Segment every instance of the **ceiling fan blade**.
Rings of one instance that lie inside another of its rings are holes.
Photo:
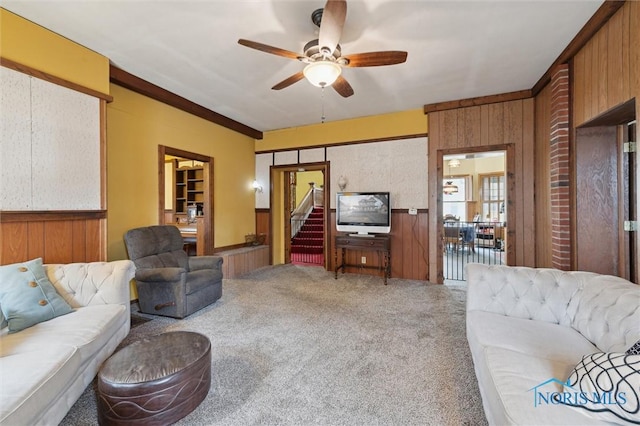
[[[260,43],[244,39],[239,39],[238,43],[244,46],[268,53],[287,58],[296,60],[300,60],[301,56],[291,51],[286,50]]]
[[[304,75],[302,71],[300,71],[277,84],[272,87],[273,90],[280,90],[289,86],[303,79]]]
[[[402,63],[406,61],[407,57],[407,52],[401,51],[381,51],[377,52],[372,52],[353,54],[341,57],[348,60],[348,63],[344,66],[351,67],[366,67],[392,65]]]
[[[326,50],[326,54],[332,54],[339,42],[341,37],[346,16],[347,8],[346,0],[328,0],[323,10],[318,39],[320,51]]]
[[[332,85],[336,92],[342,96],[346,98],[354,94],[354,90],[344,77],[341,74]]]

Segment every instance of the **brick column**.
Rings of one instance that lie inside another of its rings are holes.
[[[569,89],[569,65],[561,64],[554,71],[551,78],[551,98],[550,147],[550,180],[552,244],[552,264],[555,269],[569,270],[571,265],[570,229],[570,202],[569,179],[569,110],[570,106]]]

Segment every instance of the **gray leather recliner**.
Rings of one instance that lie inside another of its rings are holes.
[[[125,233],[124,239],[129,258],[136,264],[135,278],[141,312],[178,318],[183,318],[213,303],[222,296],[222,256],[188,256],[183,249],[183,239],[178,228],[170,225],[159,225],[132,229]]]

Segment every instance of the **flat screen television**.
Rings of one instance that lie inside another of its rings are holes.
[[[338,232],[343,232],[355,234],[363,236],[379,233],[389,233],[391,229],[391,215],[390,192],[338,192],[336,195],[336,227]]]

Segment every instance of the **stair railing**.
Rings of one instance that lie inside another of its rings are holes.
[[[315,188],[313,185],[307,192],[300,203],[292,213],[291,216],[291,234],[292,238],[296,236],[304,224],[309,215],[313,210],[314,207],[319,206],[323,206],[324,197],[322,188]]]

